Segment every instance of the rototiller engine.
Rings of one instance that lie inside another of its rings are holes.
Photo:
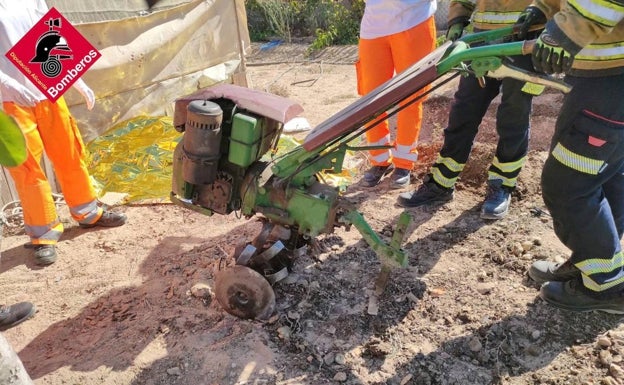
[[[407,266],[408,258],[400,247],[411,217],[405,212],[400,216],[391,241],[386,243],[368,224],[354,206],[341,197],[339,189],[324,182],[321,173],[341,173],[347,151],[367,150],[372,147],[355,147],[349,145],[369,128],[452,79],[447,73],[462,74],[471,73],[478,77],[510,77],[567,90],[566,85],[549,77],[523,71],[509,65],[505,57],[530,53],[530,42],[490,43],[513,34],[512,28],[469,35],[454,43],[448,42],[411,67],[315,127],[300,146],[284,154],[274,152],[284,124],[304,111],[297,103],[282,97],[237,86],[222,84],[176,99],[173,125],[185,135],[175,150],[171,200],[176,204],[208,215],[238,213],[247,218],[258,215],[264,224],[260,234],[250,242],[237,248],[234,253],[234,265],[221,270],[214,281],[216,298],[228,313],[244,318],[266,319],[274,310],[275,298],[271,285],[287,276],[291,261],[319,234],[332,233],[335,228],[354,226],[380,258],[381,270],[376,282],[376,293],[381,295],[392,267]],[[479,47],[469,47],[476,42],[487,43]]]

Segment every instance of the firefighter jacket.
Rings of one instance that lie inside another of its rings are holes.
[[[568,51],[576,54],[572,67],[568,74],[583,77],[607,76],[624,73],[624,0],[535,0],[533,4],[543,11],[549,20],[547,27],[550,34]]]
[[[463,21],[467,24],[471,17],[475,30],[491,30],[514,25],[521,13],[531,2],[531,0],[452,0],[449,6],[448,25]]]

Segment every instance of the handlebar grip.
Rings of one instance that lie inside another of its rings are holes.
[[[522,55],[527,55],[531,54],[536,43],[536,41],[537,39],[533,40],[527,40],[523,42],[522,49]]]

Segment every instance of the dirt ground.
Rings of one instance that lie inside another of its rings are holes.
[[[45,268],[37,267],[25,245],[27,238],[22,232],[5,228],[0,265],[0,284],[5,304],[28,299],[38,306],[36,317],[5,333],[37,385],[105,385],[320,384],[422,385],[479,384],[624,384],[624,329],[619,316],[596,313],[570,313],[554,309],[539,299],[537,286],[526,278],[526,268],[536,259],[564,260],[568,252],[555,237],[540,195],[539,177],[562,94],[551,90],[535,100],[531,147],[508,217],[496,222],[480,220],[479,210],[485,191],[486,169],[492,157],[496,138],[493,121],[496,102],[489,111],[453,201],[439,207],[409,209],[412,219],[403,248],[409,256],[409,267],[393,270],[380,300],[378,315],[369,315],[366,308],[381,264],[354,228],[318,237],[320,252],[296,258],[290,277],[274,286],[277,308],[268,322],[241,320],[225,312],[210,295],[216,272],[225,264],[237,244],[251,240],[261,228],[256,219],[244,220],[233,215],[208,217],[166,203],[121,205],[117,209],[129,215],[128,225],[112,229],[80,229],[65,213],[66,231],[59,245],[59,261]],[[355,101],[354,47],[337,47],[307,58],[301,45],[283,45],[263,51],[257,45],[248,59],[250,86],[294,99],[303,105],[306,117],[313,126]],[[358,176],[343,198],[357,204],[372,228],[388,237],[403,210],[394,203],[401,190],[390,190],[385,182],[370,190],[357,185]],[[421,159],[412,174],[412,188],[419,183],[438,152],[454,86],[453,82],[428,99],[419,149]]]

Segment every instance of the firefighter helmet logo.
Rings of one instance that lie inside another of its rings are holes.
[[[60,60],[72,59],[71,50],[68,45],[66,39],[60,34],[61,22],[61,18],[51,19],[43,23],[49,26],[49,30],[40,36],[36,44],[36,53],[35,57],[29,63],[40,63],[42,73],[48,77],[53,78],[60,74],[62,67]]]
[[[52,7],[5,55],[47,98],[53,102],[59,98],[102,56],[62,14]]]

